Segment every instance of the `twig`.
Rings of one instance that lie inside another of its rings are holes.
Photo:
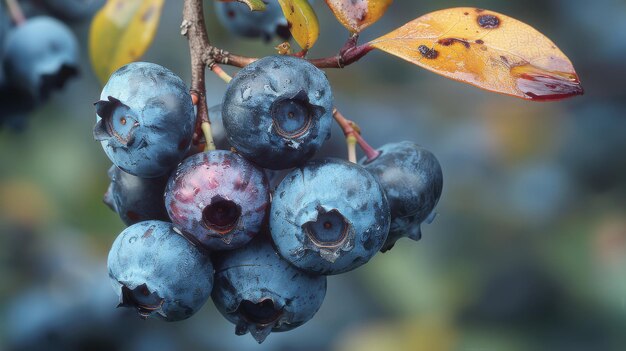
[[[200,143],[200,135],[211,128],[202,128],[203,123],[210,124],[209,113],[206,98],[205,71],[208,59],[207,53],[211,47],[206,29],[202,4],[202,0],[184,0],[183,9],[183,20],[181,26],[181,34],[188,38],[191,60],[191,94],[196,96],[198,100],[196,106],[197,110],[196,123],[196,132],[194,144]],[[213,144],[212,135],[204,135],[208,147]]]
[[[5,0],[9,12],[11,17],[15,24],[19,26],[19,25],[23,24],[26,20],[26,18],[17,0]]]

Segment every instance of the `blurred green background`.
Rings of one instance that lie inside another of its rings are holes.
[[[584,96],[557,103],[533,103],[481,91],[440,77],[377,51],[343,70],[328,71],[338,108],[361,125],[364,137],[375,146],[406,139],[422,144],[438,156],[444,172],[444,191],[434,224],[423,226],[424,237],[419,243],[403,239],[389,253],[377,255],[369,264],[351,273],[330,277],[326,302],[313,320],[292,332],[272,335],[260,346],[249,336],[235,337],[234,326],[221,317],[211,303],[188,321],[170,324],[154,320],[143,321],[134,315],[114,308],[117,301],[106,274],[106,255],[113,240],[124,227],[120,219],[101,202],[108,183],[106,172],[110,163],[93,137],[94,107],[101,88],[89,66],[86,50],[88,23],[73,26],[83,48],[82,76],[29,117],[29,127],[22,132],[0,131],[0,350],[325,350],[348,351],[389,350],[459,351],[574,350],[626,350],[626,117],[626,2],[622,0],[444,1],[395,1],[386,16],[363,35],[363,40],[377,37],[427,12],[448,7],[472,5],[504,13],[532,25],[553,40],[572,59],[586,91]],[[154,44],[143,59],[168,67],[189,83],[189,55],[186,40],[180,36],[181,1],[168,0]],[[209,31],[213,43],[232,52],[260,56],[274,53],[273,46],[233,37],[217,24],[210,1],[205,1]],[[314,3],[322,26],[320,41],[310,54],[317,57],[335,54],[348,36],[322,1]],[[226,87],[217,77],[208,76],[208,104],[218,104]],[[325,152],[345,156],[341,131],[335,127],[333,139]]]

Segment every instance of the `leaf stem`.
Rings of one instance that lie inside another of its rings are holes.
[[[9,12],[12,19],[17,26],[21,25],[26,22],[26,18],[17,0],[5,0]]]
[[[350,139],[354,138],[355,141],[360,147],[366,155],[368,161],[372,161],[377,158],[381,153],[372,147],[364,140],[360,134],[360,128],[353,122],[345,118],[345,116],[335,108],[333,110],[333,116],[336,122],[339,124],[343,131],[347,141],[349,154],[350,154]],[[356,161],[356,156],[354,156],[354,157]],[[353,162],[355,161],[349,160]]]

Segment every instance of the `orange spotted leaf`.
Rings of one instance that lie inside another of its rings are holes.
[[[537,101],[557,100],[583,94],[582,86],[571,62],[557,47],[553,42],[532,27],[510,17],[491,11],[473,8],[453,8],[430,13],[412,21],[392,32],[370,42],[371,46],[399,57],[443,76],[491,91]]]
[[[358,33],[370,25],[377,21],[382,17],[393,0],[325,0],[327,4],[331,9],[336,17],[343,26],[353,33]]]
[[[318,38],[319,34],[319,23],[315,12],[307,0],[278,0],[289,26],[290,31],[295,40],[303,50],[308,50],[314,45]]]

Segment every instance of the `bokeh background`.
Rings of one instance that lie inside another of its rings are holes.
[[[327,350],[346,351],[391,350],[510,351],[519,350],[626,350],[626,87],[626,3],[622,0],[396,1],[380,22],[366,31],[364,40],[381,35],[420,15],[441,8],[470,5],[505,13],[534,26],[556,42],[574,63],[586,91],[584,96],[557,103],[533,103],[489,93],[448,80],[377,51],[347,69],[328,71],[339,109],[362,126],[364,137],[375,146],[406,139],[420,143],[438,156],[444,172],[444,191],[435,222],[423,228],[424,236],[420,243],[402,239],[391,252],[377,255],[369,264],[351,273],[330,277],[326,301],[314,319],[293,332],[272,335],[260,346],[250,336],[235,337],[234,326],[222,318],[210,302],[199,314],[184,322],[141,321],[135,314],[114,308],[117,302],[106,273],[106,253],[123,226],[119,218],[102,203],[110,163],[92,136],[94,107],[101,88],[89,66],[86,50],[88,23],[73,25],[83,47],[82,76],[30,116],[25,130],[0,129],[0,350]],[[166,66],[190,82],[187,41],[180,35],[181,1],[167,0],[155,42],[143,59]],[[209,0],[206,10],[212,42],[233,52],[260,56],[274,53],[273,46],[233,37],[217,24]],[[347,35],[321,0],[315,4],[322,27],[320,40],[311,56],[334,55]],[[209,105],[219,104],[226,86],[215,77],[208,76]],[[337,127],[325,153],[345,156],[341,131]]]

